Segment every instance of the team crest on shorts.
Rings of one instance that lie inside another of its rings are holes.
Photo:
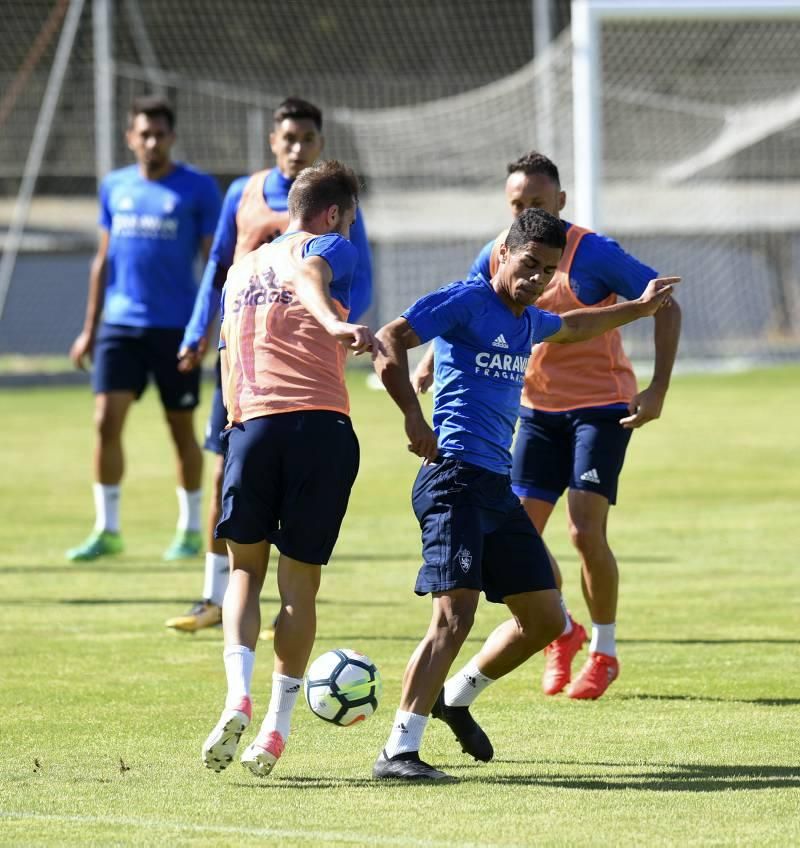
[[[456,554],[454,558],[459,564],[463,572],[466,573],[470,570],[472,563],[472,555],[470,551],[462,546],[461,546]]]

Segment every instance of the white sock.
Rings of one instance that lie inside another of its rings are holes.
[[[572,620],[567,608],[565,600],[562,593],[560,596],[560,602],[565,618],[566,623],[565,627],[560,636],[566,636],[570,634],[573,629],[573,625]]]
[[[615,627],[615,623],[607,624],[596,624],[592,622],[592,636],[589,651],[602,653],[614,657],[616,656]]]
[[[205,573],[202,599],[210,601],[218,606],[222,606],[225,593],[229,580],[229,565],[227,555],[223,555],[207,552],[205,556]]]
[[[397,710],[393,727],[385,746],[386,757],[390,758],[398,754],[419,751],[422,737],[428,721],[428,717],[401,710]]]
[[[96,514],[95,531],[119,532],[119,506],[121,490],[120,485],[106,485],[99,483],[93,483],[93,494]]]
[[[237,707],[244,696],[249,697],[255,658],[255,651],[238,644],[225,648],[223,655],[228,687],[228,691],[226,699],[226,708],[232,709]]]
[[[444,703],[449,706],[469,706],[485,688],[495,681],[481,673],[474,657],[467,665],[445,683],[444,692]]]
[[[193,491],[189,491],[181,487],[176,487],[179,509],[179,515],[177,525],[177,529],[197,532],[200,530],[201,522],[202,489],[198,489]]]
[[[273,672],[272,679],[272,690],[269,708],[260,728],[259,737],[265,737],[273,731],[277,731],[285,742],[289,735],[290,729],[291,715],[302,687],[303,682],[302,678],[296,678]]]

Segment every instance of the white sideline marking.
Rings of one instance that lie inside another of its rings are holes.
[[[315,831],[236,826],[195,824],[188,822],[172,822],[143,819],[80,815],[43,814],[30,812],[20,812],[0,810],[0,819],[9,819],[50,822],[94,824],[135,827],[144,829],[273,837],[302,838],[324,843],[328,841],[344,842],[354,845],[363,844],[364,835],[360,833],[351,833],[336,831]],[[440,841],[417,839],[406,837],[389,837],[370,834],[369,843],[375,845],[421,846],[423,848],[437,848],[437,846],[452,846],[452,841]],[[497,843],[459,843],[460,848],[515,848],[509,843],[499,844]]]

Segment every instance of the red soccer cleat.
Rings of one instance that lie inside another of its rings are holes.
[[[575,699],[596,699],[603,695],[609,686],[619,675],[619,663],[616,657],[597,652],[591,652],[579,675],[568,691],[568,697]]]
[[[545,694],[550,695],[559,694],[571,680],[571,664],[575,656],[587,640],[587,635],[583,626],[577,623],[569,617],[573,625],[571,633],[560,637],[545,647],[544,651],[546,662],[542,682],[542,687]]]

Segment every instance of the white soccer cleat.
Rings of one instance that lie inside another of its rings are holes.
[[[206,740],[202,747],[202,759],[205,766],[218,773],[224,770],[233,760],[241,735],[250,724],[252,712],[252,705],[250,699],[245,697],[235,709],[224,709],[219,721]]]
[[[264,738],[258,736],[244,751],[241,758],[242,765],[258,777],[267,777],[282,754],[286,744],[278,731],[273,731]]]

